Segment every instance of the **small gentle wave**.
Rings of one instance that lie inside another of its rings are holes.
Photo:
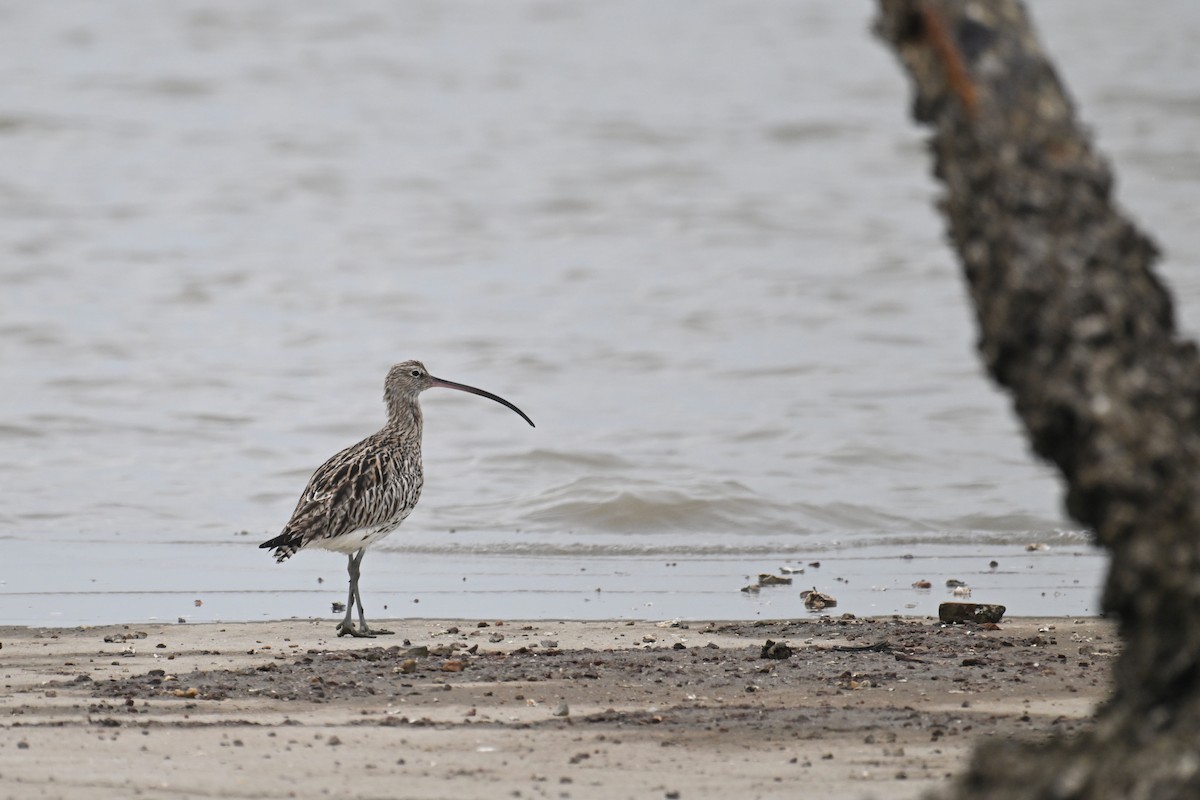
[[[612,532],[626,534],[684,532],[784,532],[788,515],[786,507],[760,496],[736,481],[697,480],[683,485],[668,485],[658,482],[603,476],[589,476],[576,479],[515,504],[520,518],[536,530]]]
[[[906,540],[978,541],[982,537],[1028,537],[1039,540],[1057,529],[1057,521],[1026,514],[990,515],[975,514],[935,519],[919,519],[886,512],[870,505],[844,502],[814,503],[781,503],[734,480],[696,480],[675,484],[616,476],[583,476],[552,487],[534,496],[438,509],[435,530],[429,521],[407,526],[425,535],[439,536],[447,529],[456,532],[493,532],[507,528],[523,536],[543,536],[555,548],[561,536],[587,536],[589,549],[598,538],[638,552],[658,552],[653,545],[630,545],[627,540],[636,536],[663,542],[664,553],[691,547],[697,536],[720,537],[722,551],[754,546],[745,540],[772,540],[767,549],[792,546],[811,547],[813,539],[832,541],[848,535],[878,541],[894,534]]]
[[[648,537],[596,532],[555,532],[521,531],[514,534],[477,531],[429,533],[397,533],[377,546],[389,552],[466,558],[489,557],[644,558],[686,559],[778,557],[798,559],[833,550],[846,553],[887,549],[899,557],[913,548],[949,548],[961,546],[1007,548],[1015,547],[1012,531],[978,530],[903,530],[888,527],[849,535],[836,531],[813,532],[804,535],[786,534],[731,535],[726,533],[690,533],[685,537]],[[1027,543],[1049,548],[1078,548],[1093,543],[1090,533],[1080,530],[1028,531]]]

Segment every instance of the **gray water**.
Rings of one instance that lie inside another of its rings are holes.
[[[0,623],[73,624],[143,618],[230,619],[319,614],[343,594],[343,561],[318,551],[278,567],[254,544],[279,531],[313,468],[382,424],[382,378],[391,362],[420,357],[436,375],[501,393],[535,418],[535,430],[505,409],[470,395],[426,393],[426,493],[416,513],[366,558],[365,594],[389,613],[536,616],[738,616],[798,613],[797,594],[741,595],[745,576],[824,554],[826,587],[857,598],[846,611],[929,611],[940,598],[900,596],[914,579],[971,575],[1019,611],[1092,614],[1103,565],[1076,524],[1064,518],[1055,473],[1031,459],[1005,399],[980,373],[963,286],[932,205],[937,193],[900,69],[868,32],[874,4],[836,1],[474,2],[57,2],[0,4]],[[1182,0],[1145,7],[1109,0],[1032,2],[1042,34],[1119,176],[1118,198],[1155,233],[1188,332],[1200,321],[1196,189],[1200,181],[1200,5]],[[1030,541],[1051,543],[1055,557],[1024,564]]]

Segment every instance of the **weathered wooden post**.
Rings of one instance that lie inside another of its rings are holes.
[[[931,127],[935,172],[946,188],[940,205],[970,288],[979,328],[979,348],[990,374],[1009,391],[1035,451],[1059,467],[1067,483],[1067,511],[1090,527],[1112,558],[1103,601],[1105,611],[1119,618],[1125,648],[1116,666],[1115,693],[1090,731],[1076,740],[1029,746],[991,743],[978,751],[955,796],[983,798],[1200,798],[1200,365],[1195,347],[1177,337],[1170,296],[1151,268],[1157,249],[1113,204],[1111,171],[1095,150],[1018,0],[881,0],[877,32],[894,49],[915,85],[914,116]]]

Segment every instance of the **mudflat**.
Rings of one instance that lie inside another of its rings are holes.
[[[744,622],[627,621],[395,620],[384,624],[398,635],[369,639],[336,638],[331,620],[56,628],[0,628],[0,798],[338,797],[391,798],[673,798],[728,797],[915,798],[948,780],[980,738],[1068,735],[1083,728],[1108,690],[1117,641],[1114,625],[1099,619],[1010,619],[996,626],[944,625],[929,618],[859,618],[834,615],[812,619]]]

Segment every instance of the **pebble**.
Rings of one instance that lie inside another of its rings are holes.
[[[801,592],[801,597],[806,608],[813,610],[821,610],[827,607],[835,607],[838,601],[831,595],[817,591],[814,587],[814,589]]]

